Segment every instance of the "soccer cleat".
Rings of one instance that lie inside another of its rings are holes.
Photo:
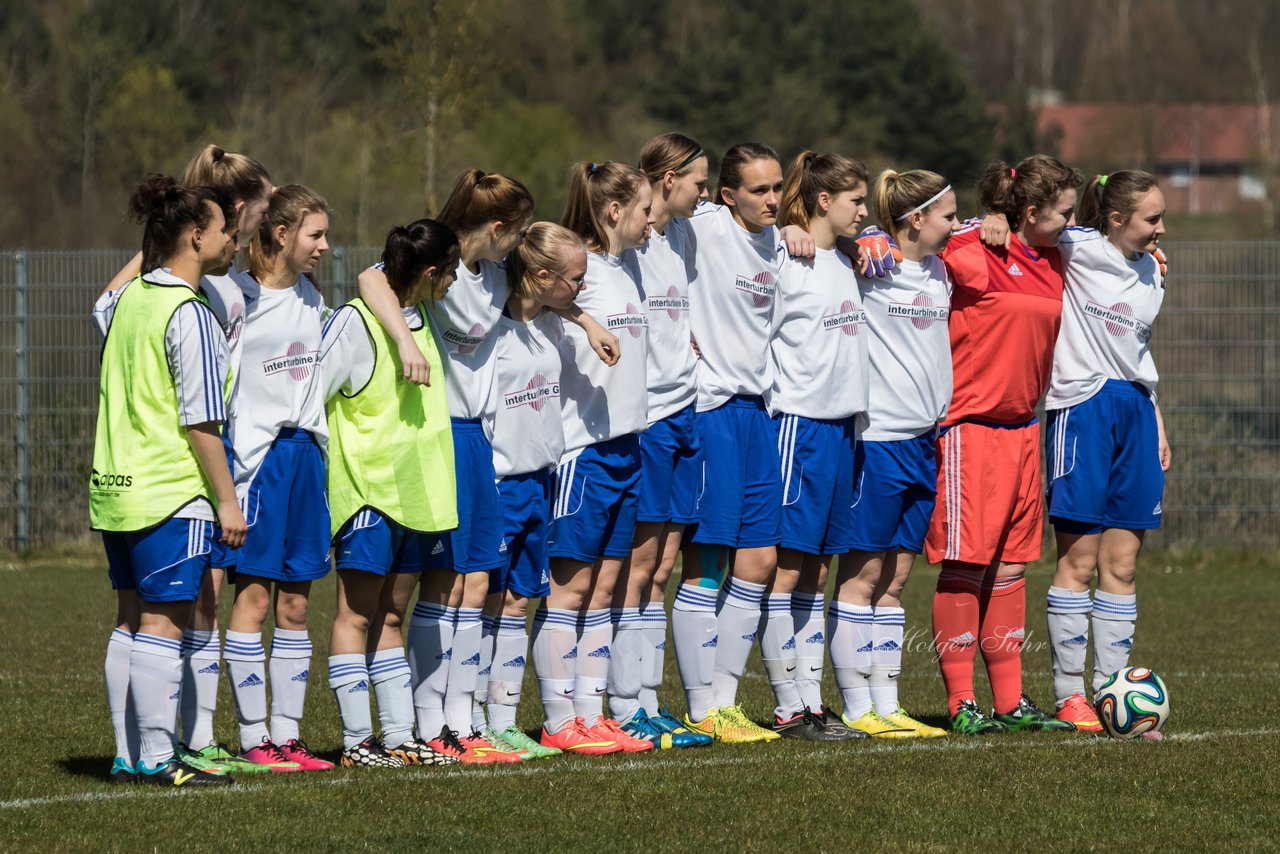
[[[898,739],[915,737],[916,733],[912,730],[899,724],[892,722],[881,716],[873,710],[870,710],[855,720],[851,720],[846,716],[842,716],[842,722],[851,729],[864,732],[870,737]]]
[[[601,715],[597,717],[596,722],[590,729],[604,738],[612,738],[626,753],[639,753],[653,750],[655,746],[654,742],[648,739],[635,736],[625,730],[618,721]]]
[[[678,719],[672,715],[664,705],[656,716],[649,716],[649,721],[652,726],[671,736],[671,747],[679,749],[691,747],[708,746],[715,740],[710,736],[689,729]]]
[[[1027,695],[1023,694],[1018,704],[1012,711],[1002,714],[993,714],[992,718],[1003,725],[1008,731],[1075,731],[1075,725],[1069,721],[1059,719],[1047,714],[1036,706]]]
[[[211,757],[206,757],[202,752],[192,750],[180,742],[173,742],[174,755],[187,765],[209,773],[226,773],[227,769],[220,763],[216,761]]]
[[[806,707],[800,712],[785,721],[775,717],[772,727],[772,731],[786,738],[814,741],[836,741],[845,739],[837,734],[829,732],[825,723]]]
[[[520,762],[521,758],[519,754],[509,752],[496,746],[483,737],[479,732],[474,731],[469,735],[458,739],[464,750],[459,760],[464,764],[515,764]]]
[[[235,781],[231,776],[224,774],[215,774],[192,767],[174,756],[154,769],[148,769],[142,761],[138,763],[134,781],[138,784],[179,787],[183,788],[230,785]]]
[[[135,768],[122,758],[117,756],[114,759],[112,767],[108,778],[108,782],[114,784],[133,784],[136,780],[136,772]]]
[[[441,730],[437,737],[427,742],[427,746],[437,753],[450,756],[459,761],[466,750],[459,739],[457,731],[449,729],[446,724]]]
[[[950,721],[950,728],[952,732],[966,735],[981,735],[1006,732],[1007,729],[1004,724],[985,715],[973,700],[963,700]]]
[[[355,767],[382,768],[404,768],[406,763],[400,758],[391,754],[375,737],[371,736],[358,744],[343,750],[340,759],[340,763],[344,768]]]
[[[530,737],[516,726],[512,726],[501,732],[496,734],[499,739],[514,750],[520,753],[525,760],[532,760],[557,756],[562,754],[561,750],[551,747],[547,747]]]
[[[826,728],[829,733],[838,737],[835,740],[860,740],[872,737],[868,733],[848,727],[838,714],[823,704],[818,712],[813,714]]]
[[[540,741],[543,746],[558,749],[566,753],[576,753],[588,755],[602,755],[621,752],[623,748],[610,737],[605,737],[591,728],[587,727],[583,718],[579,716],[552,735],[543,728]]]
[[[264,736],[262,742],[256,747],[242,753],[241,758],[248,762],[263,766],[272,772],[295,772],[303,770],[299,763],[289,760],[276,745]]]
[[[926,724],[911,717],[905,710],[899,708],[891,714],[882,717],[894,725],[912,730],[917,738],[932,738],[945,737],[947,734],[946,730]]]
[[[1092,707],[1082,695],[1077,693],[1068,698],[1055,715],[1058,720],[1072,723],[1077,730],[1088,732],[1100,732],[1103,728],[1101,723]]]
[[[435,766],[454,765],[459,763],[459,757],[448,752],[440,752],[435,750],[430,743],[412,737],[399,746],[387,748],[387,752],[391,755],[402,760],[406,765],[427,766]]]
[[[740,706],[734,705],[714,708],[707,718],[695,725],[686,716],[686,725],[698,732],[712,735],[716,741],[726,743],[754,743],[777,740],[782,737],[777,733],[762,727],[750,720]]]
[[[285,758],[296,763],[305,771],[321,771],[334,769],[334,764],[315,755],[301,739],[290,739],[278,748]]]
[[[238,774],[243,773],[269,773],[271,769],[267,766],[248,761],[232,753],[224,744],[215,743],[195,751],[185,747],[175,749],[177,755],[189,764],[196,764],[189,761],[188,756],[193,755],[199,757],[200,761],[208,763],[226,773]]]

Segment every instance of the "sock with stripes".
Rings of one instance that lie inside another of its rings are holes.
[[[760,642],[761,660],[775,697],[774,715],[777,720],[789,720],[802,711],[802,704],[796,680],[796,641],[791,613],[792,597],[789,593],[782,594],[774,593],[763,597],[758,631]]]
[[[873,709],[870,683],[875,630],[873,610],[870,605],[861,605],[832,600],[828,610],[827,632],[835,682],[841,694],[844,718],[854,721]]]
[[[419,737],[427,741],[437,738],[445,724],[444,702],[454,633],[455,610],[443,605],[418,601],[413,610],[408,635],[408,659],[412,673],[413,696]]]
[[[265,666],[266,656],[260,633],[246,633],[227,631],[224,644],[224,657],[238,716],[241,750],[248,751],[270,738],[267,726],[267,673]]]
[[[955,716],[962,701],[975,701],[973,681],[974,660],[977,649],[979,628],[979,599],[983,576],[981,570],[969,570],[952,567],[945,561],[939,574],[932,611],[934,646],[948,697],[948,715]]]
[[[685,689],[690,720],[702,721],[714,707],[712,686],[718,641],[716,612],[717,590],[690,584],[680,584],[670,618],[680,678]]]
[[[1021,576],[1014,578],[996,578],[984,585],[983,596],[990,596],[981,620],[979,642],[992,689],[994,710],[999,714],[1011,713],[1018,705],[1022,696],[1022,674],[1021,651],[1025,636],[1025,579]]]
[[[221,645],[217,631],[188,630],[183,634],[182,649],[183,672],[180,708],[183,732],[182,741],[189,747],[198,750],[215,743],[213,727],[220,673]]]
[[[136,763],[138,755],[138,743],[137,720],[129,705],[129,680],[133,635],[127,631],[118,627],[113,630],[107,647],[104,669],[109,711],[115,738],[116,755],[132,766]]]
[[[536,612],[533,627],[532,652],[545,718],[546,731],[552,735],[574,720],[575,712],[573,703],[577,657],[577,611],[549,608],[544,606]]]
[[[1094,597],[1092,616],[1094,643],[1094,664],[1093,687],[1095,693],[1109,676],[1128,666],[1135,630],[1137,613],[1136,594],[1120,595],[1097,591]]]
[[[895,713],[899,710],[898,682],[903,654],[905,613],[902,607],[878,606],[873,608],[874,640],[871,658],[870,689],[874,707],[878,714],[885,716]]]
[[[641,707],[640,694],[643,685],[644,657],[647,645],[640,608],[635,607],[614,609],[615,614],[613,640],[611,645],[607,681],[610,714],[616,720],[625,722],[632,718]]]
[[[1051,647],[1053,680],[1057,707],[1061,707],[1074,694],[1085,695],[1084,675],[1086,655],[1089,641],[1089,616],[1092,610],[1092,600],[1088,590],[1076,592],[1066,588],[1050,586],[1047,595],[1047,613],[1048,635]]]
[[[595,609],[581,613],[577,625],[577,647],[578,651],[573,700],[575,714],[584,718],[591,726],[597,717],[603,714],[603,700],[607,685],[611,654],[613,629],[609,609]]]
[[[483,615],[480,652],[481,655],[472,707],[472,726],[475,731],[482,731],[487,724],[485,706],[489,702],[488,686],[492,669],[497,618],[489,615]]]
[[[352,748],[373,735],[372,718],[369,699],[370,694],[368,665],[364,653],[330,655],[328,662],[328,680],[337,702],[343,730],[344,749]]]
[[[377,651],[366,656],[369,677],[377,703],[382,740],[389,747],[397,747],[412,739],[414,723],[414,710],[410,669],[402,647]]]
[[[717,707],[736,705],[737,688],[758,633],[762,601],[766,586],[735,578],[728,580],[717,614],[717,628],[718,642],[712,686],[713,699]]]
[[[448,726],[464,735],[472,731],[472,709],[481,659],[482,621],[482,612],[480,608],[458,608],[454,626],[452,655],[448,663],[448,674],[444,697],[444,712]]]
[[[640,706],[655,715],[660,709],[658,694],[662,686],[667,638],[667,617],[664,603],[661,599],[643,603],[640,607],[640,616],[645,642],[642,660],[642,686],[639,696]]]
[[[269,677],[272,688],[271,695],[270,730],[273,741],[278,745],[300,738],[299,728],[304,708],[309,669],[313,648],[306,630],[287,630],[276,628],[273,636],[269,666]]]
[[[180,640],[140,633],[134,635],[130,656],[128,688],[130,701],[134,710],[139,741],[138,770],[155,769],[173,756],[173,740],[181,678]]]
[[[501,732],[515,725],[517,708],[520,700],[529,646],[525,617],[520,616],[501,616],[496,619],[492,665],[487,687],[489,723],[495,731]]]
[[[802,705],[817,713],[822,707],[821,684],[825,662],[826,642],[822,595],[794,591],[791,598],[791,615],[796,643],[796,682]]]

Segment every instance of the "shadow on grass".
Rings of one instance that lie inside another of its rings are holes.
[[[59,760],[57,764],[66,772],[77,777],[95,779],[102,782],[108,782],[114,757],[107,755],[97,755],[95,756],[72,756]]]

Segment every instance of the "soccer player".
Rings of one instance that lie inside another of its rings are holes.
[[[486,712],[493,739],[517,749],[526,760],[560,755],[561,750],[541,744],[515,725],[529,649],[527,617],[532,600],[545,599],[549,592],[548,529],[551,517],[552,473],[564,450],[560,388],[562,364],[559,346],[564,324],[553,309],[567,309],[582,289],[587,263],[583,240],[563,226],[541,221],[529,227],[522,242],[505,261],[511,292],[496,332],[494,402],[485,415],[485,433],[493,442],[494,465],[503,513],[503,567],[490,574],[490,599],[485,612],[496,620],[492,670],[488,680]],[[534,661],[543,695],[553,703],[558,692],[574,682],[547,676],[571,665],[544,657],[549,646],[536,639]]]
[[[896,680],[901,669],[905,616],[900,599],[916,556],[922,552],[936,493],[935,433],[952,395],[952,368],[947,323],[952,286],[940,255],[959,226],[955,193],[943,177],[927,170],[885,171],[877,179],[874,202],[882,228],[899,246],[903,258],[882,278],[859,274],[858,284],[867,316],[870,367],[868,423],[861,437],[857,488],[853,504],[853,549],[839,561],[835,595],[829,607],[828,635],[836,681],[844,703],[843,718],[850,727],[880,738],[939,737],[946,731],[917,722],[900,707]]]
[[[1025,565],[1040,557],[1042,520],[1039,430],[1033,411],[1047,387],[1062,309],[1063,263],[1057,244],[1072,220],[1081,173],[1046,155],[1034,155],[1011,167],[1002,163],[987,168],[978,185],[984,209],[1005,214],[1013,231],[1008,250],[983,245],[976,225],[953,236],[942,256],[953,283],[950,329],[954,390],[938,444],[938,498],[925,543],[929,562],[942,564],[933,605],[934,642],[947,692],[953,732],[975,734],[1013,730],[1071,730],[1073,726],[1041,711],[1022,691],[1021,650],[1025,634]],[[994,694],[994,717],[979,710],[973,690],[973,662],[981,648]]]
[[[673,570],[685,525],[696,521],[696,496],[700,489],[701,452],[693,422],[696,396],[696,360],[688,324],[689,268],[693,260],[687,234],[687,219],[707,196],[708,158],[699,143],[679,133],[662,133],[648,141],[641,151],[638,166],[649,182],[652,196],[652,229],[646,245],[624,254],[625,263],[645,294],[650,342],[647,369],[648,397],[648,429],[640,435],[641,470],[635,538],[614,603],[615,638],[611,652],[608,693],[611,710],[629,733],[664,747],[709,746],[711,737],[690,731],[659,702],[667,638],[666,585]],[[676,643],[690,636],[677,627]]]
[[[550,528],[551,590],[537,616],[537,644],[546,645],[540,658],[552,667],[539,678],[559,681],[561,689],[544,697],[545,723],[541,743],[561,750],[586,753],[653,750],[653,742],[631,736],[603,708],[612,642],[611,607],[624,560],[630,555],[635,526],[640,459],[638,434],[647,428],[647,373],[648,325],[642,290],[623,265],[622,253],[645,244],[651,209],[651,190],[642,172],[624,163],[578,163],[571,166],[563,225],[586,241],[588,250],[584,289],[576,300],[580,309],[603,323],[619,340],[618,363],[610,367],[596,357],[583,331],[569,326],[560,342],[563,365],[561,381],[565,449],[555,473],[553,514]]]
[[[865,316],[850,257],[836,248],[838,238],[853,238],[866,212],[867,174],[864,164],[841,155],[802,151],[788,169],[781,200],[780,224],[806,230],[816,245],[811,259],[784,254],[778,279],[770,345],[772,383],[763,396],[777,428],[782,482],[781,535],[777,572],[766,596],[760,631],[761,657],[776,699],[773,730],[786,737],[823,741],[865,737],[836,721],[829,723],[822,715],[820,685],[824,662],[823,593],[832,555],[843,553],[853,546],[851,512],[857,475],[855,460],[857,440],[868,406],[868,339]]]
[[[298,184],[275,189],[258,231],[249,242],[249,270],[235,277],[247,310],[239,339],[240,361],[225,434],[238,496],[249,527],[244,546],[226,559],[236,591],[223,654],[237,711],[243,759],[271,772],[333,769],[332,763],[316,757],[299,737],[312,651],[306,623],[311,584],[329,572],[329,514],[325,496],[324,444],[327,439],[324,390],[317,366],[324,319],[330,314],[311,276],[323,253],[328,251],[328,205],[313,191]],[[269,610],[275,623],[268,668],[261,633]],[[267,719],[267,682],[271,687],[270,728]]]
[[[457,753],[436,750],[413,735],[414,708],[410,669],[398,628],[418,577],[443,541],[442,533],[458,525],[452,442],[444,384],[425,385],[402,381],[398,351],[389,333],[361,298],[335,311],[325,328],[320,361],[328,402],[329,454],[328,488],[339,592],[328,663],[329,683],[337,699],[344,732],[343,766],[375,767],[457,763]],[[422,300],[439,301],[452,285],[461,248],[449,226],[432,220],[421,220],[389,232],[382,260],[384,276],[400,302],[403,319],[436,377],[441,369]],[[383,739],[374,736],[369,704],[370,684],[377,699]]]
[[[229,784],[232,777],[201,770],[174,756],[173,731],[181,676],[180,643],[207,571],[215,518],[227,546],[240,546],[245,529],[218,429],[225,416],[224,388],[228,373],[227,346],[198,290],[203,276],[225,274],[234,247],[235,207],[216,190],[182,188],[171,178],[152,174],[130,200],[130,212],[143,226],[142,274],[112,300],[95,308],[95,318],[104,337],[99,404],[90,488],[90,518],[93,529],[102,532],[112,586],[117,590],[118,616],[106,663],[108,695],[117,747],[110,780],[182,787]]]

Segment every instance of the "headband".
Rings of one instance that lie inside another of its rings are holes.
[[[895,218],[894,222],[900,222],[906,219],[912,215],[925,209],[940,199],[946,193],[952,189],[952,185],[947,184],[944,188],[924,202],[916,207]]]
[[[705,152],[700,146],[696,151],[677,166],[670,170],[663,170],[668,171],[679,172],[690,165],[700,157],[704,156]]]

